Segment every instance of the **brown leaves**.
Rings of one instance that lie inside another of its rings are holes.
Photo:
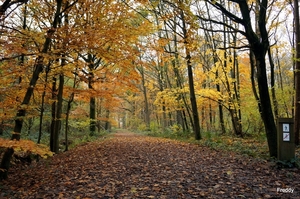
[[[114,137],[101,142],[93,142],[70,151],[53,157],[52,162],[43,162],[36,165],[24,172],[20,170],[12,170],[8,180],[0,187],[1,197],[5,195],[9,197],[18,196],[25,198],[50,198],[166,198],[242,198],[258,198],[283,197],[297,198],[300,192],[299,183],[299,170],[279,170],[273,169],[269,166],[265,166],[267,162],[244,158],[233,153],[211,151],[210,149],[165,139],[147,137],[126,133],[118,133]],[[277,193],[276,188],[295,188],[294,194]]]

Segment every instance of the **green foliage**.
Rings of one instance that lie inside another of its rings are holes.
[[[282,160],[277,160],[276,163],[277,168],[300,168],[300,159],[296,157],[292,159],[288,161],[289,160],[280,161]]]
[[[203,134],[203,139],[199,141],[199,144],[211,147],[212,148],[219,150],[233,151],[238,153],[241,154],[253,157],[260,157],[264,158],[268,157],[268,149],[266,144],[265,139],[257,139],[256,137],[246,138],[239,138],[226,135],[220,135],[208,132]]]
[[[136,130],[140,128],[140,129],[144,128],[142,127],[144,122],[140,119],[138,118],[131,118],[128,122],[127,126],[128,126],[129,129],[134,129]],[[145,123],[144,125],[146,126]]]
[[[105,138],[108,134],[109,136],[109,132],[105,131],[98,132],[96,131],[93,136],[89,135],[89,133],[85,132],[86,133],[73,132],[70,134],[69,139],[69,140],[73,140],[72,141],[69,147],[71,150],[71,148],[75,148],[76,146],[84,144],[88,142],[92,142],[97,140],[101,138]]]
[[[189,139],[193,137],[193,134],[189,132],[183,131],[182,127],[180,125],[176,124],[175,124],[167,128],[163,129],[165,130],[160,129],[160,131],[157,125],[155,128],[153,128],[152,129],[150,125],[151,130],[151,131],[146,133],[147,135],[155,137],[160,137],[174,139],[180,140]]]
[[[142,123],[138,125],[137,129],[140,131],[147,131],[147,127],[145,123]]]
[[[160,126],[156,123],[158,122],[151,122],[150,125],[150,131],[154,132],[159,130]]]
[[[266,138],[260,134],[255,135],[257,136],[252,135],[251,137],[243,138],[239,138],[228,135],[220,135],[215,133],[209,132],[202,132],[203,139],[199,141],[195,141],[193,138],[193,133],[184,132],[179,125],[174,125],[164,130],[166,131],[151,131],[146,135],[157,137],[161,137],[173,139],[201,145],[209,147],[217,150],[232,151],[236,153],[253,157],[268,158],[268,150],[266,142]]]

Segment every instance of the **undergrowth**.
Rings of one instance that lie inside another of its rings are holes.
[[[260,134],[256,135],[247,136],[243,138],[239,138],[232,135],[220,135],[216,133],[208,132],[201,133],[202,139],[198,141],[194,139],[194,134],[186,132],[184,132],[180,129],[177,129],[173,127],[172,128],[168,128],[163,131],[156,131],[140,132],[140,133],[151,136],[158,137],[168,138],[178,140],[203,146],[206,146],[216,150],[226,151],[230,151],[235,152],[239,154],[261,159],[266,159],[270,160],[268,149],[267,142],[265,135]],[[292,164],[296,166],[300,165],[298,157],[300,157],[300,147],[296,147],[296,158],[290,162],[282,163],[281,165],[289,167]]]

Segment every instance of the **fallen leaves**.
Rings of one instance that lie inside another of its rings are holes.
[[[299,170],[278,170],[267,165],[265,161],[260,161],[243,157],[229,152],[218,152],[207,148],[166,139],[138,136],[133,134],[117,133],[114,137],[100,142],[93,142],[70,151],[55,156],[51,159],[32,165],[24,170],[16,168],[11,169],[8,180],[3,182],[0,188],[1,198],[123,198],[206,198],[268,198],[277,197],[299,198],[300,194],[299,181],[300,177]],[[296,191],[292,194],[277,193],[276,188],[294,187]]]

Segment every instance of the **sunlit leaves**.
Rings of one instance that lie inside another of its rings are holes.
[[[8,148],[12,148],[16,151],[21,151],[30,152],[37,155],[41,156],[42,158],[46,158],[53,155],[53,153],[49,150],[47,146],[40,144],[35,144],[33,141],[29,140],[19,140],[21,141],[13,140],[9,140],[1,138],[0,139],[0,147]]]
[[[155,102],[154,100],[154,105],[162,107],[163,105],[166,109],[166,112],[178,110],[181,110],[184,104],[180,96],[181,95],[187,92],[188,92],[188,88],[184,89],[165,89],[162,91],[157,93],[156,98]]]

